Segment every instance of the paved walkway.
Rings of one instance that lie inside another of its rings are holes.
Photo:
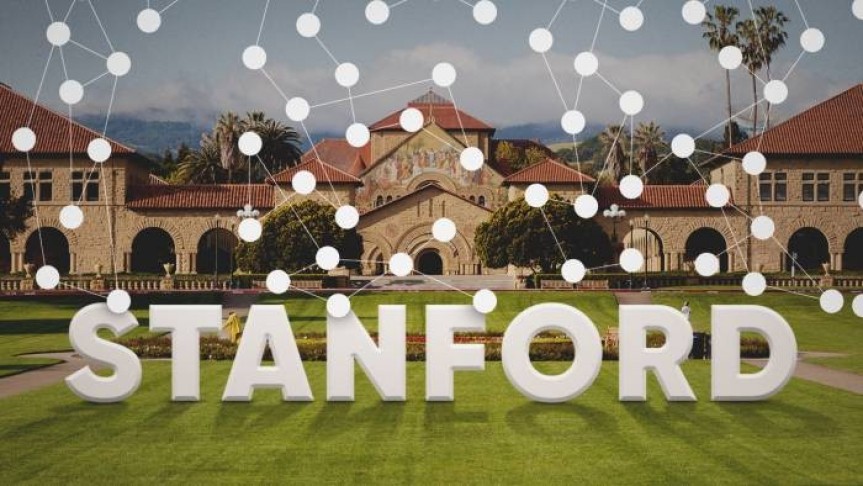
[[[803,361],[804,358],[837,357],[844,355],[833,353],[809,353],[803,352],[798,355],[798,360],[794,375],[795,378],[813,382],[858,394],[863,396],[863,375],[845,371],[837,370]],[[750,365],[762,368],[766,365],[767,359],[745,359],[743,362]]]
[[[464,276],[434,276],[413,275],[405,277],[396,277],[392,276],[380,277],[352,277],[352,283],[358,286],[369,285],[365,288],[372,290],[451,290],[456,289],[464,291],[475,291],[480,289],[501,290],[514,290],[516,286],[516,279],[508,275]]]
[[[619,305],[648,305],[652,303],[652,296],[650,291],[618,291],[613,294],[617,300]]]
[[[62,360],[62,363],[25,372],[0,379],[0,399],[21,394],[46,387],[61,382],[69,375],[89,364],[94,369],[100,369],[102,366],[95,362],[83,359],[72,352],[61,352],[24,355],[28,357]]]

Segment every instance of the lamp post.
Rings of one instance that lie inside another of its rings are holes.
[[[797,261],[798,253],[794,251],[791,255],[791,260],[792,258],[791,265],[791,275],[792,281],[795,277],[795,273]]]
[[[645,225],[645,249],[644,256],[645,260],[644,265],[644,286],[645,290],[648,287],[647,282],[647,275],[649,260],[649,214],[645,213],[644,219]]]
[[[630,220],[629,222],[630,232],[629,234],[631,239],[630,241],[633,245],[633,247],[635,242],[634,239],[634,221]],[[629,285],[630,291],[633,287],[632,274],[633,273],[629,272]]]
[[[214,290],[218,287],[218,265],[219,239],[220,217],[218,213],[214,217],[215,221],[215,225],[214,236],[215,241],[214,250],[214,275],[213,286]]]
[[[613,227],[612,243],[617,244],[618,238],[617,229],[617,225],[620,220],[626,216],[626,211],[619,208],[618,204],[612,204],[609,208],[603,211],[603,216],[607,218],[611,219]]]

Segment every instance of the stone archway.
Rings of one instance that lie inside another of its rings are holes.
[[[43,227],[37,229],[31,233],[26,242],[25,249],[25,263],[31,263],[39,267],[46,265],[54,266],[61,274],[68,274],[70,271],[71,260],[69,243],[67,238],[60,230],[50,227]]]
[[[846,270],[859,271],[863,270],[863,228],[857,228],[849,234],[846,238],[844,246],[844,253],[842,270]]]
[[[790,269],[794,265],[805,270],[816,270],[821,269],[823,264],[830,262],[829,242],[826,236],[819,229],[812,227],[804,227],[794,232],[791,236],[788,243],[788,251],[789,255],[786,255],[786,269]]]
[[[223,228],[213,228],[204,233],[199,240],[197,249],[196,262],[196,268],[198,273],[203,274],[228,274],[233,272],[233,253],[239,242],[234,233],[227,229]]]
[[[158,274],[164,273],[164,265],[168,263],[176,264],[175,242],[167,231],[160,228],[151,227],[141,230],[135,237],[132,243],[131,272]]]
[[[661,238],[658,233],[651,229],[641,228],[636,227],[624,236],[622,242],[625,248],[634,248],[640,251],[645,257],[645,270],[649,272],[657,272],[666,271],[664,255],[664,246]]]
[[[702,227],[692,232],[687,239],[685,245],[685,261],[694,261],[701,253],[708,253],[718,256],[720,263],[720,272],[727,272],[729,269],[729,261],[725,237],[717,230],[711,227]]]
[[[426,275],[442,275],[444,272],[444,265],[440,253],[435,249],[423,250],[416,258],[416,267],[419,272]]]

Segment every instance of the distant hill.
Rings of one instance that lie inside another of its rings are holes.
[[[572,137],[563,132],[559,123],[555,122],[549,122],[545,123],[538,123],[519,125],[509,127],[501,128],[496,131],[495,138],[504,139],[519,139],[538,140],[542,143],[549,145],[560,143],[572,142]],[[604,129],[604,125],[594,124],[588,124],[583,132],[578,136],[579,140],[592,137],[599,133]]]
[[[107,136],[132,147],[140,153],[147,155],[161,155],[166,149],[174,150],[184,143],[193,148],[199,145],[201,134],[209,130],[209,128],[195,125],[187,122],[157,121],[146,121],[132,117],[112,116],[109,123]],[[77,121],[93,129],[101,132],[104,126],[104,115],[86,115],[77,118]]]

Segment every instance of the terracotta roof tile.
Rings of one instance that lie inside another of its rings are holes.
[[[627,199],[621,195],[618,185],[597,188],[596,196],[599,202],[600,208],[606,208],[614,204],[625,209],[636,209],[665,208],[672,209],[676,208],[689,209],[711,209],[705,198],[706,187],[699,185],[646,185],[640,198],[633,200]]]
[[[494,131],[494,128],[482,121],[458,109],[448,100],[433,92],[429,93],[408,103],[407,107],[419,109],[427,122],[432,119],[440,127],[445,130],[459,130],[464,129],[470,131]],[[389,130],[398,131],[402,130],[399,123],[400,116],[403,110],[398,110],[368,127],[373,131]]]
[[[576,170],[564,164],[549,158],[542,162],[537,163],[523,169],[507,177],[504,181],[505,184],[520,183],[570,184],[571,183],[594,183],[595,179]]]
[[[337,184],[362,184],[361,180],[347,172],[339,169],[329,164],[320,162],[317,158],[311,158],[292,168],[287,169],[274,175],[273,177],[277,183],[290,183],[294,175],[301,170],[306,170],[312,173],[320,183],[324,183],[331,182]]]
[[[129,187],[129,199],[126,206],[132,209],[176,209],[180,210],[195,209],[226,209],[237,210],[250,203],[257,209],[269,209],[274,207],[272,186],[264,184],[254,184],[250,186],[241,184],[221,184],[217,185],[134,185]]]
[[[355,176],[359,175],[366,167],[370,163],[371,149],[371,143],[362,148],[356,148],[352,146],[344,139],[324,139],[319,142],[302,156],[301,162],[306,162],[310,160],[317,160],[319,157],[324,163]]]

